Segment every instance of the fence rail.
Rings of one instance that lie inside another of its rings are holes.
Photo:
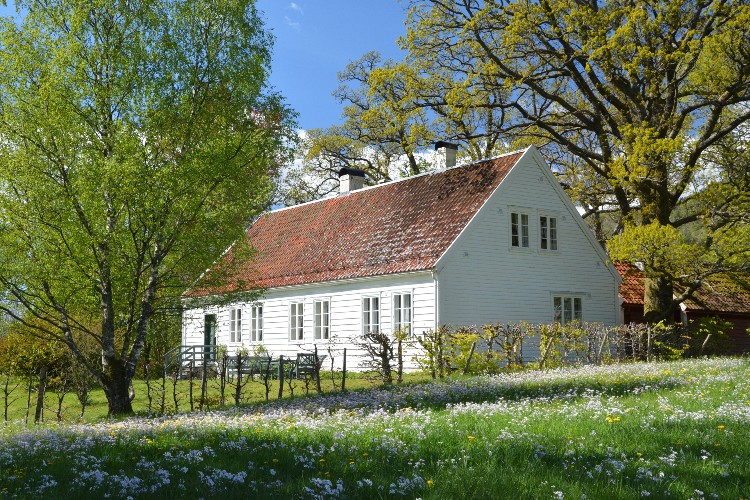
[[[196,367],[203,366],[204,363],[213,365],[216,361],[218,354],[218,346],[214,345],[181,345],[167,352],[164,356],[164,369],[166,374],[174,370],[179,370],[185,367]]]

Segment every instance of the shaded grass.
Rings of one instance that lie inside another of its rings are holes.
[[[136,414],[146,416],[160,413],[162,397],[162,379],[150,380],[152,399],[149,407],[147,382],[140,378],[132,382],[136,397],[133,401],[133,408]],[[190,380],[177,380],[177,393],[178,403],[175,411],[172,379],[167,379],[165,385],[164,409],[166,413],[190,411]],[[108,406],[106,396],[101,388],[95,387],[90,392],[90,399],[83,414],[83,422],[97,422],[108,418]],[[11,402],[8,413],[8,421],[17,422],[25,419],[27,412],[27,392],[28,380],[14,378],[14,382],[19,382],[18,386],[10,398]],[[209,379],[204,407],[207,411],[234,407],[234,387],[228,385],[225,391],[225,404],[221,406],[220,387],[217,379]],[[240,404],[244,406],[265,402],[265,387],[257,376],[243,388]],[[365,390],[382,385],[375,375],[357,373],[347,373],[346,390],[351,391]],[[63,399],[62,422],[80,422],[81,406],[74,392],[68,392]],[[57,420],[58,394],[53,388],[45,391],[43,421],[52,422]],[[324,394],[335,394],[340,392],[341,384],[340,373],[336,373],[335,386],[329,373],[321,374],[321,388]],[[304,381],[294,381],[294,397],[317,395],[314,382],[310,383],[306,391]],[[201,395],[201,379],[197,378],[192,381],[193,387],[193,410],[199,410]],[[429,380],[429,376],[423,373],[404,374],[404,384],[420,383]],[[30,422],[33,422],[37,396],[36,387],[31,396],[31,407],[28,411]],[[278,396],[278,381],[274,380],[270,382],[269,399],[276,400]],[[283,400],[291,397],[287,381],[283,389]]]

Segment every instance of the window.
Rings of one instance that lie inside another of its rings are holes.
[[[241,342],[242,314],[242,310],[239,308],[230,309],[230,342]]]
[[[529,218],[528,214],[517,212],[511,212],[511,247],[528,248],[529,246]]]
[[[557,242],[557,228],[556,217],[540,216],[540,245],[542,250],[551,250],[555,251],[558,249]]]
[[[314,303],[314,337],[316,340],[329,339],[330,329],[330,300],[316,300]]]
[[[412,319],[412,293],[395,293],[393,297],[393,323],[394,333],[402,329],[407,333],[411,333]]]
[[[290,304],[290,340],[302,340],[303,338],[304,304],[301,302],[294,302]]]
[[[582,321],[582,300],[580,297],[558,296],[553,296],[554,314],[554,321],[564,325],[574,321]]]
[[[372,332],[379,332],[380,314],[379,301],[379,297],[363,297],[363,332],[366,334]]]
[[[256,342],[261,342],[263,339],[263,305],[256,305],[251,307],[251,341]]]

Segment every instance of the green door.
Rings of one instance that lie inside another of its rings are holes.
[[[216,348],[215,350],[216,342],[216,330],[217,320],[215,314],[205,315],[204,338],[204,356],[206,360],[211,361],[215,360]]]

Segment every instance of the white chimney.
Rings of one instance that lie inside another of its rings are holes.
[[[443,141],[439,141],[435,143],[435,149],[437,153],[436,168],[439,170],[455,167],[456,163],[456,156],[458,148],[458,145]]]
[[[362,189],[364,185],[365,172],[363,170],[343,167],[338,172],[340,183],[340,195],[344,195],[356,190]]]

